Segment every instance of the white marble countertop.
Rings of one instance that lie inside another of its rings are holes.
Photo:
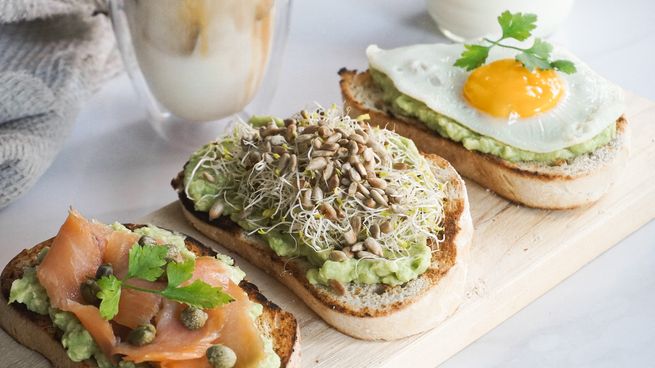
[[[558,286],[445,363],[443,367],[654,367],[655,361],[655,221],[642,228]],[[85,105],[70,139],[54,163],[31,192],[7,208],[0,210],[0,231],[3,247],[0,256],[0,265],[4,265],[15,253],[53,235],[63,221],[67,208],[73,206],[87,215],[106,221],[132,221],[174,200],[176,196],[167,184],[186,159],[188,152],[174,148],[159,139],[147,124],[127,78],[123,76],[111,82]],[[339,1],[297,0],[294,8],[288,50],[279,87],[270,112],[284,116],[316,101],[325,105],[340,101],[336,72],[342,66],[366,68],[364,49],[370,42],[389,47],[422,42],[444,42],[425,10],[423,1]],[[603,75],[630,91],[655,100],[653,61],[655,57],[655,2],[648,0],[604,1],[578,0],[566,24],[551,39],[565,45]]]

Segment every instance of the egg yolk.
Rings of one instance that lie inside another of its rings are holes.
[[[537,69],[530,71],[519,62],[513,59],[501,59],[478,68],[471,73],[463,88],[463,94],[466,100],[477,109],[493,116],[502,118],[529,117],[549,110],[556,106],[564,93],[564,86],[562,81],[554,70],[543,70]]]

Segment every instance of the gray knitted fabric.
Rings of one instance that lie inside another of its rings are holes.
[[[105,15],[93,15],[96,10],[105,10],[103,0],[0,0],[0,209],[30,189],[49,166],[70,132],[82,102],[107,79],[117,74],[121,68],[110,23]]]

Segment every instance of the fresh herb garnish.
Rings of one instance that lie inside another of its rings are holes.
[[[159,295],[168,299],[186,304],[189,306],[204,309],[214,308],[234,300],[231,296],[218,287],[214,287],[201,280],[196,280],[189,285],[179,286],[191,278],[195,267],[195,259],[189,258],[182,262],[167,261],[168,247],[163,245],[145,246],[135,244],[129,252],[128,275],[122,280],[113,275],[101,277],[98,281],[100,292],[96,295],[101,301],[99,308],[102,317],[109,320],[118,315],[121,290],[126,288]],[[164,265],[167,275],[167,286],[162,290],[150,289],[128,284],[129,279],[140,279],[150,281],[156,281],[164,272]]]
[[[523,41],[529,38],[532,32],[536,27],[537,15],[528,13],[512,13],[505,11],[497,18],[502,30],[502,35],[498,40],[482,39],[488,43],[487,45],[464,45],[465,49],[456,61],[454,65],[470,71],[479,67],[485,63],[489,54],[489,50],[496,46],[516,50],[521,52],[514,58],[518,61],[522,63],[524,67],[531,71],[536,68],[544,70],[553,69],[569,74],[576,73],[576,68],[574,63],[568,60],[558,60],[550,61],[550,55],[553,48],[551,44],[539,38],[535,38],[531,48],[522,48],[500,43],[507,39],[514,39],[519,41]]]

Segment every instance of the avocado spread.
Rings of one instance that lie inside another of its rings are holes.
[[[35,267],[25,267],[23,277],[14,281],[10,291],[9,303],[18,302],[24,304],[28,310],[41,315],[49,315],[53,323],[62,333],[61,342],[71,360],[75,362],[79,362],[93,358],[96,362],[99,368],[146,368],[151,366],[145,363],[136,364],[130,361],[121,361],[115,366],[100,349],[89,332],[84,327],[74,314],[56,309],[51,306],[46,292],[37,279]],[[175,245],[192,257],[196,256],[185,247],[184,236],[150,225],[134,230],[137,234],[150,236],[156,239],[162,239],[168,244]],[[269,337],[262,335],[265,355],[264,359],[259,363],[258,368],[272,368],[281,366],[280,359],[273,349],[273,342]],[[233,260],[228,256],[220,254],[215,258],[224,263],[230,274],[230,279],[237,284],[244,278],[245,274],[241,269],[235,266]],[[254,321],[263,313],[262,305],[252,302],[249,311],[249,315]],[[110,226],[117,231],[132,231],[119,223],[115,223]]]
[[[512,162],[531,161],[546,163],[557,163],[563,161],[569,161],[580,155],[594,151],[610,142],[616,135],[616,124],[611,124],[604,130],[590,140],[556,151],[544,153],[531,152],[507,145],[493,138],[479,134],[450,118],[431,109],[422,102],[402,93],[394,86],[393,81],[380,71],[370,68],[369,71],[375,84],[383,91],[383,99],[393,113],[403,116],[416,119],[422,122],[442,136],[460,143],[467,149],[493,155]]]
[[[217,198],[225,198],[226,203],[222,209],[222,216],[228,217],[249,233],[261,236],[278,256],[289,258],[302,257],[312,265],[306,275],[308,281],[313,284],[329,285],[329,280],[336,280],[342,283],[354,283],[399,285],[416,278],[427,270],[431,262],[432,250],[427,244],[427,236],[414,234],[404,239],[394,239],[394,243],[401,249],[402,257],[394,257],[392,253],[385,249],[383,257],[373,259],[352,257],[339,260],[329,258],[333,248],[326,247],[322,249],[310,246],[311,239],[306,234],[289,231],[288,217],[271,215],[272,209],[254,206],[247,211],[243,211],[247,204],[241,201],[243,190],[238,187],[245,179],[234,174],[243,168],[231,168],[221,171],[214,169],[219,165],[231,165],[227,161],[232,161],[240,148],[237,143],[241,138],[237,136],[230,136],[204,146],[191,156],[184,169],[184,183],[186,196],[194,202],[194,209],[201,212],[210,212]],[[387,142],[402,152],[397,155],[413,157],[417,160],[424,160],[411,140],[395,135]],[[424,208],[415,208],[416,211],[429,211]],[[257,124],[249,123],[255,126],[262,126],[258,118]],[[284,196],[296,196],[292,192]],[[285,181],[281,177],[275,181]],[[274,120],[279,127],[281,122]],[[422,180],[417,177],[414,182]]]

